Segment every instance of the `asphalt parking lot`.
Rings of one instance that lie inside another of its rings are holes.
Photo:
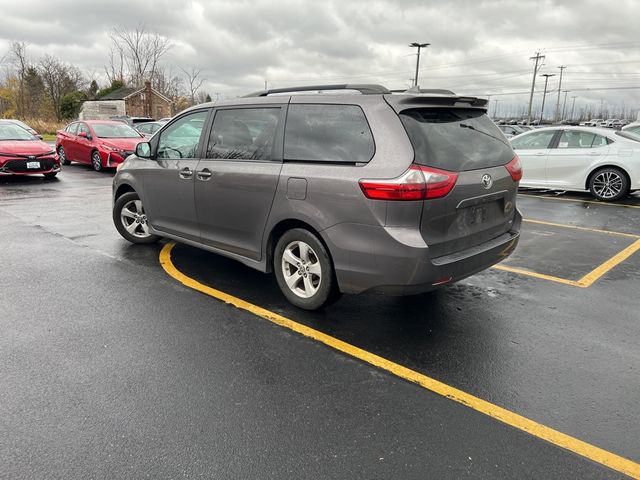
[[[303,312],[286,303],[273,279],[227,259],[183,245],[132,246],[120,238],[111,222],[111,172],[97,173],[73,163],[51,182],[36,178],[0,179],[1,350],[0,391],[0,478],[26,478],[622,478],[640,475],[640,299],[640,194],[615,205],[596,203],[587,195],[523,192],[517,201],[525,219],[521,242],[514,255],[501,265],[431,294],[398,298],[373,295],[347,296],[323,312]],[[501,409],[518,415],[497,420]],[[549,431],[565,434],[569,440],[550,436]]]

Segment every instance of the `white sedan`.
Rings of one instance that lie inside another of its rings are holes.
[[[520,186],[527,188],[540,188],[556,190],[589,191],[596,199],[604,201],[615,201],[627,196],[631,191],[640,190],[640,137],[631,133],[614,131],[602,128],[558,126],[538,129],[515,136],[511,139],[511,143],[521,160],[524,172]]]

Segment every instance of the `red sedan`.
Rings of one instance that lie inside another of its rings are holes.
[[[71,123],[57,133],[56,148],[60,159],[65,166],[73,161],[92,165],[95,171],[100,171],[106,167],[114,167],[123,162],[126,157],[134,153],[137,144],[144,141],[144,137],[132,128],[122,122],[103,120],[95,120],[91,121],[80,121]]]
[[[60,170],[60,162],[51,146],[33,135],[23,128],[10,122],[0,122],[0,175],[22,175],[41,174],[48,178],[53,178]]]

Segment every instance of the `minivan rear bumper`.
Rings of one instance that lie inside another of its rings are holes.
[[[514,250],[518,244],[522,217],[517,210],[514,219],[508,232],[483,243],[462,251],[431,259],[428,247],[417,228],[381,227],[352,224],[339,224],[321,232],[333,258],[338,284],[341,291],[347,293],[375,292],[390,295],[407,295],[421,293],[436,289],[439,285],[456,282],[490,267],[506,259]]]

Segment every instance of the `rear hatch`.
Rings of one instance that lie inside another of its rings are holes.
[[[509,231],[514,220],[517,185],[506,166],[516,157],[508,141],[499,129],[488,117],[484,109],[469,107],[442,106],[430,107],[417,106],[399,111],[399,115],[415,151],[414,163],[424,167],[456,172],[457,178],[454,188],[444,197],[424,200],[421,221],[421,233],[430,248],[432,258],[459,252],[488,241]]]

